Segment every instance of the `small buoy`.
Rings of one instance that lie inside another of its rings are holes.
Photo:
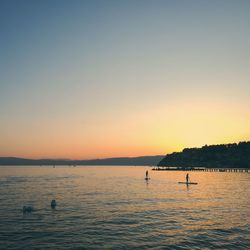
[[[32,206],[31,206],[23,206],[23,213],[29,213],[35,210],[34,209]]]
[[[56,200],[53,199],[51,202],[51,208],[55,208],[56,206]]]

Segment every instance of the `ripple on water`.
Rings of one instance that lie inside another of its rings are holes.
[[[143,180],[142,176],[147,168],[113,167],[96,167],[74,168],[31,168],[24,170],[20,167],[13,170],[14,175],[0,173],[0,246],[5,249],[34,249],[153,249],[250,249],[250,224],[249,217],[250,205],[248,192],[250,188],[250,174],[236,175],[226,185],[224,180],[228,178],[232,173],[192,173],[199,182],[198,187],[180,187],[177,183],[183,176],[184,172],[150,173],[151,180],[147,185]],[[33,213],[22,214],[22,205],[32,205],[35,209]],[[51,199],[56,199],[58,204],[55,210],[51,209],[50,205]]]

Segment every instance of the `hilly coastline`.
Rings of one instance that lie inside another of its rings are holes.
[[[182,168],[191,167],[196,167],[219,168],[250,168],[250,141],[246,141],[248,142],[243,142],[228,144],[211,145],[209,146],[206,145],[200,148],[186,148],[181,152],[176,152],[166,155],[158,164],[158,166],[179,167],[184,167]]]
[[[147,165],[152,166],[156,166],[159,162],[164,156],[162,155],[159,155],[155,156],[151,156],[129,157],[108,158],[102,159],[84,160],[50,159],[28,159],[12,157],[0,157],[0,165],[4,166],[17,165],[24,165],[28,166],[35,165],[112,165],[143,166]]]

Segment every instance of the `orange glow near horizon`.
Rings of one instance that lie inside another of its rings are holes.
[[[1,156],[11,156],[33,158],[56,158],[79,159],[107,158],[112,157],[129,157],[151,155],[162,155],[176,151],[180,151],[186,147],[199,147],[204,145],[230,143],[248,140],[250,139],[249,130],[250,124],[250,120],[246,113],[249,111],[228,103],[210,103],[203,100],[192,100],[192,102],[183,102],[173,103],[169,108],[159,105],[160,108],[153,107],[142,112],[138,113],[133,111],[116,117],[117,121],[110,117],[106,120],[101,120],[95,119],[90,121],[91,125],[85,126],[79,121],[75,120],[65,126],[56,123],[39,124],[25,125],[22,129],[22,135],[18,131],[10,136],[4,138],[6,143],[5,148],[1,150]],[[240,114],[238,110],[242,110]]]
[[[107,4],[103,1],[64,1],[59,6],[49,1],[41,1],[37,4],[22,0],[22,10],[10,0],[2,4],[0,75],[0,156],[12,156],[28,158],[59,158],[82,159],[152,155],[163,155],[189,147],[197,147],[214,144],[231,143],[250,140],[250,73],[250,39],[249,32],[250,14],[250,1],[225,1],[215,4],[211,1],[202,1],[198,4],[187,1],[143,1],[143,7],[133,1],[111,1]]]

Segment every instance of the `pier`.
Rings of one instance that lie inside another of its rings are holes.
[[[245,172],[250,173],[250,169],[248,168],[206,168],[196,167],[198,168],[190,167],[162,167],[158,166],[156,167],[155,167],[151,170],[158,171],[195,171],[212,172]]]

